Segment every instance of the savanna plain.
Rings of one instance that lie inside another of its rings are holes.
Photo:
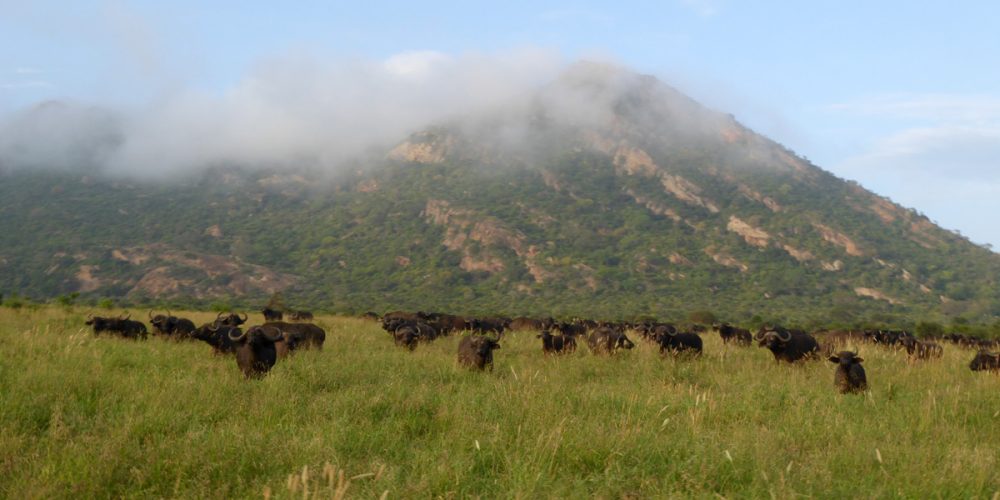
[[[317,316],[328,335],[323,351],[302,351],[280,361],[263,380],[245,380],[232,357],[215,356],[205,343],[96,337],[84,325],[86,310],[44,307],[36,309],[0,309],[0,497],[341,498],[501,497],[506,498],[821,497],[998,498],[1000,478],[1000,375],[969,371],[973,351],[948,344],[941,359],[911,363],[904,352],[859,344],[870,388],[860,395],[840,395],[833,386],[834,365],[824,360],[792,365],[776,363],[768,350],[724,345],[715,333],[704,333],[705,354],[697,359],[661,357],[656,347],[633,336],[637,348],[611,356],[592,356],[584,342],[574,354],[546,358],[533,331],[505,334],[492,372],[473,372],[456,364],[457,336],[442,338],[409,352],[397,347],[375,322],[343,317]],[[183,313],[199,324],[215,319],[215,313]],[[252,313],[250,325],[263,321]]]

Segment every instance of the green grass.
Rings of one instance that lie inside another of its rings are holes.
[[[279,363],[264,381],[244,381],[232,358],[213,356],[205,344],[96,338],[83,327],[83,313],[52,308],[33,311],[0,309],[0,497],[333,497],[488,497],[793,497],[994,497],[1000,486],[1000,377],[968,371],[972,352],[946,345],[944,359],[911,365],[903,354],[861,345],[871,389],[865,395],[841,396],[833,389],[833,364],[776,365],[767,350],[723,346],[715,335],[704,336],[706,354],[699,360],[661,359],[653,347],[641,341],[635,350],[611,358],[591,356],[585,348],[566,358],[546,359],[534,334],[518,333],[504,339],[493,373],[472,373],[455,364],[457,337],[445,338],[412,353],[401,350],[373,323],[347,318],[319,317],[329,335],[323,352],[303,352]],[[215,316],[195,312],[196,323]]]

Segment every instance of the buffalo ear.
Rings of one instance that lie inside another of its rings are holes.
[[[840,361],[839,357],[835,356],[831,356],[827,359],[829,359],[829,361],[835,363],[839,363]]]
[[[864,361],[864,359],[859,357],[855,357],[854,359],[853,357],[853,362],[856,363],[860,363]]]

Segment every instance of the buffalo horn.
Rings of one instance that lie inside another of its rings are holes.
[[[230,328],[228,335],[229,339],[233,341],[240,341],[244,339],[249,331],[245,332],[241,332],[239,328]],[[240,334],[234,337],[234,330]]]

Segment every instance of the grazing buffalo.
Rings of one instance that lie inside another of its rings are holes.
[[[834,381],[835,385],[841,394],[864,392],[867,388],[867,381],[865,371],[862,365],[863,359],[854,352],[847,351],[843,351],[829,357],[829,361],[837,364]]]
[[[231,340],[231,336],[237,336],[243,333],[238,327],[221,324],[218,320],[213,322],[205,324],[194,330],[190,335],[191,338],[203,341],[210,345],[216,355],[226,354],[235,352],[236,347]]]
[[[768,348],[773,354],[776,362],[784,361],[791,363],[805,359],[817,359],[819,351],[819,344],[813,336],[798,330],[792,330],[781,327],[762,327],[753,338],[759,342],[758,346]]]
[[[522,317],[512,319],[509,325],[509,329],[513,331],[539,331],[551,329],[555,322],[552,318],[537,319]]]
[[[260,379],[275,365],[277,358],[277,352],[274,343],[282,340],[282,332],[275,328],[264,326],[255,326],[242,333],[232,332],[227,336],[235,347],[237,365],[247,379]]]
[[[491,372],[493,369],[493,351],[500,348],[499,342],[495,339],[486,336],[478,335],[470,335],[462,338],[458,347],[458,362],[466,367],[480,370],[484,370],[488,367]]]
[[[942,346],[934,342],[926,341],[921,341],[911,337],[906,337],[901,342],[911,359],[921,359],[940,358],[943,354],[943,350]]]
[[[990,352],[980,349],[969,365],[972,371],[1000,371],[1000,354]]]
[[[311,321],[314,319],[314,315],[309,311],[289,311],[289,319],[293,321]]]
[[[274,328],[281,332],[290,350],[314,348],[321,351],[326,338],[326,332],[320,327],[310,323],[292,323],[280,322],[268,322],[263,324],[262,327]]]
[[[114,333],[124,338],[139,339],[145,340],[148,333],[146,327],[142,322],[130,320],[130,315],[127,314],[116,317],[96,317],[89,314],[85,325],[92,326],[95,336],[103,332]]]
[[[619,349],[632,349],[635,345],[624,333],[608,327],[599,327],[593,331],[587,339],[590,350],[596,354],[604,353],[609,355]]]
[[[496,334],[498,339],[501,338],[509,322],[510,321],[500,318],[484,318],[482,319],[470,319],[466,321],[465,328],[473,333],[482,335],[492,333]]]
[[[655,338],[659,345],[661,354],[676,354],[687,353],[695,355],[702,354],[703,344],[701,337],[694,333],[684,332],[679,332],[674,326],[659,326],[654,331]]]
[[[577,346],[575,339],[572,335],[552,335],[549,330],[544,330],[536,337],[542,339],[543,354],[566,354],[574,352]]]
[[[421,321],[434,329],[437,335],[443,336],[447,336],[454,332],[459,332],[465,329],[466,320],[462,317],[448,314],[438,313],[417,313],[421,315]]]
[[[184,338],[188,338],[190,333],[197,329],[191,320],[174,316],[168,311],[166,315],[160,314],[154,315],[151,310],[148,314],[150,323],[153,324],[154,334],[163,335],[177,339]]]
[[[275,321],[281,321],[283,318],[283,311],[274,309],[268,306],[261,310],[262,315],[263,315],[266,322]]]
[[[742,346],[750,346],[752,343],[752,335],[749,330],[735,327],[726,323],[716,326],[722,341],[726,344],[733,343]]]

